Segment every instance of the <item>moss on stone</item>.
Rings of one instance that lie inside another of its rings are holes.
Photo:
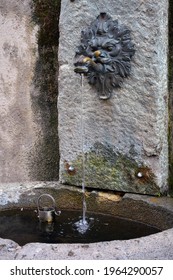
[[[38,44],[40,47],[45,46],[49,47],[50,46],[56,45],[57,47],[59,40],[59,29],[58,31],[59,19],[61,1],[59,0],[53,0],[49,1],[45,0],[33,0],[33,19],[40,27],[40,31],[38,35]]]
[[[59,154],[58,133],[57,129],[58,125],[57,98],[58,94],[58,55],[59,33],[59,25],[60,5],[61,1],[57,0],[53,0],[49,1],[45,0],[32,0],[32,9],[33,13],[32,18],[33,22],[39,26],[39,29],[37,37],[38,47],[38,57],[35,68],[34,79],[34,89],[35,93],[31,95],[32,105],[33,113],[34,111],[35,122],[41,124],[41,130],[38,136],[38,140],[31,152],[30,159],[30,173],[33,180],[58,180],[59,174]]]
[[[118,191],[149,194],[157,195],[159,191],[159,188],[155,182],[155,178],[150,168],[142,165],[137,164],[134,160],[124,155],[120,154],[116,154],[111,147],[107,147],[100,143],[96,143],[93,148],[85,155],[85,186],[98,189],[106,189]],[[82,155],[80,155],[75,161],[71,163],[75,169],[74,173],[69,172],[67,161],[64,165],[63,179],[67,184],[81,186],[83,170]],[[142,178],[138,177],[138,173],[142,173]]]

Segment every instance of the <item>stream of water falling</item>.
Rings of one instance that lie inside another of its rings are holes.
[[[82,154],[82,183],[83,201],[83,215],[82,220],[83,224],[86,224],[86,211],[87,207],[86,206],[85,189],[85,154],[84,145],[85,133],[84,120],[83,115],[84,117],[84,107],[83,90],[83,80],[84,76],[85,75],[81,74],[81,136]]]
[[[78,222],[76,224],[78,231],[83,234],[84,233],[88,230],[89,226],[89,225],[86,219],[86,212],[87,208],[86,201],[85,180],[85,168],[86,170],[85,161],[85,150],[84,146],[85,138],[85,134],[84,117],[84,101],[83,84],[83,80],[84,76],[85,75],[81,74],[81,140],[82,158],[82,200],[83,206],[82,219]]]

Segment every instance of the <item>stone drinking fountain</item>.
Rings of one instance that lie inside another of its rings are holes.
[[[126,1],[85,1],[68,1],[62,0],[59,24],[60,36],[59,40],[58,57],[59,68],[58,73],[58,117],[59,159],[59,181],[41,181],[25,180],[20,183],[3,183],[0,187],[0,220],[3,225],[8,219],[8,209],[16,215],[16,224],[22,221],[24,230],[29,230],[28,222],[22,217],[29,210],[34,221],[34,226],[42,234],[41,239],[32,239],[28,242],[23,241],[23,234],[18,233],[21,240],[21,244],[7,234],[12,226],[11,219],[6,226],[6,232],[0,240],[0,259],[172,259],[173,233],[173,199],[169,197],[168,178],[169,161],[168,150],[168,104],[167,67],[168,37],[167,33],[168,15],[168,1],[138,1],[134,0]],[[112,226],[105,221],[100,228],[107,227],[107,231],[111,233],[111,237],[107,238],[105,233],[101,234],[96,227],[96,239],[85,239],[85,233],[91,232],[95,222],[118,218],[126,221],[126,226],[121,226],[117,223]],[[145,234],[137,235],[138,224],[154,230]],[[68,215],[66,224],[70,223],[70,229],[65,232],[61,223],[62,215]],[[41,198],[51,198],[53,205],[41,205]],[[72,223],[68,218],[70,212],[77,213],[77,220]],[[133,235],[127,235],[123,238],[123,227],[125,233],[130,233],[130,222],[134,222],[133,229]],[[69,239],[71,230],[79,234]],[[58,230],[65,233],[56,239]],[[122,231],[122,235],[116,236],[118,230]],[[31,232],[25,231],[28,238]],[[34,26],[33,36],[37,33]],[[94,215],[103,215],[98,217]]]

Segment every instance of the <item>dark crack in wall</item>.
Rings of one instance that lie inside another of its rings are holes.
[[[169,181],[170,193],[173,194],[173,0],[170,0],[169,3]]]

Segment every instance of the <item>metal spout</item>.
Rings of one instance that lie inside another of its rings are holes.
[[[75,68],[74,69],[75,72],[81,74],[86,74],[92,71],[98,72],[102,72],[103,70],[103,65],[99,64],[101,63],[96,63],[96,56],[97,58],[100,54],[99,50],[94,53],[94,55],[91,59],[91,57],[79,56],[77,60],[74,64]]]

